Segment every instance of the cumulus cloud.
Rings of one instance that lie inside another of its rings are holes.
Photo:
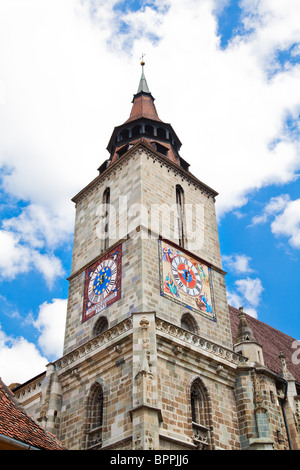
[[[31,269],[35,269],[42,274],[42,275],[50,288],[53,284],[54,280],[58,277],[63,275],[64,271],[60,260],[52,254],[42,254],[28,246],[22,244],[16,235],[8,231],[0,230],[0,279],[13,279],[18,275],[28,273]]]
[[[231,255],[224,255],[223,254],[222,259],[226,266],[233,271],[238,274],[245,273],[249,273],[253,271],[253,270],[250,266],[251,257],[247,256],[243,254],[233,254]]]
[[[262,214],[254,216],[252,219],[252,225],[255,225],[267,222],[269,220],[270,216],[274,216],[275,215],[284,209],[290,200],[290,196],[288,194],[284,194],[279,196],[273,197],[270,200],[266,205],[262,213]]]
[[[34,344],[21,337],[15,338],[7,336],[2,329],[0,324],[0,368],[2,380],[8,385],[11,383],[23,383],[28,380],[44,371],[46,366],[49,361],[40,352]]]
[[[24,242],[35,248],[44,248],[45,246],[52,249],[56,248],[69,239],[70,235],[68,227],[73,221],[73,217],[66,221],[66,214],[55,213],[39,204],[34,203],[24,208],[19,216],[3,220],[3,228],[17,233]]]
[[[279,236],[287,237],[290,245],[294,248],[300,248],[300,199],[291,200],[289,194],[284,194],[270,199],[270,200],[266,205],[262,213],[252,218],[251,226],[263,223],[270,222],[271,230],[274,235]]]
[[[264,289],[261,280],[258,278],[253,279],[248,277],[244,279],[237,279],[234,283],[235,290],[228,290],[227,295],[229,304],[236,308],[243,307],[244,311],[255,318],[257,318],[258,314],[257,309],[261,300],[262,293]]]
[[[247,313],[255,318],[259,317],[257,310],[261,301],[264,288],[260,279],[247,276],[248,277],[236,279],[232,284],[231,288],[227,290],[227,298],[229,304],[236,308],[243,307]],[[239,276],[249,274],[255,272],[250,266],[251,258],[243,254],[224,255],[222,259],[228,269],[233,276]]]
[[[279,236],[280,235],[288,237],[289,244],[295,248],[300,248],[300,199],[296,199],[298,200],[289,201],[281,214],[277,215],[271,225],[271,229],[274,234]]]
[[[132,94],[136,92],[139,78],[138,61],[142,52],[146,52],[146,76],[161,119],[171,123],[183,143],[181,154],[191,165],[191,172],[218,191],[217,208],[219,216],[244,205],[254,189],[291,182],[299,170],[299,132],[294,132],[300,108],[300,67],[295,61],[300,42],[300,3],[295,0],[243,0],[239,1],[240,15],[236,30],[225,47],[221,46],[219,19],[230,0],[156,0],[141,7],[137,13],[118,1],[72,0],[2,0],[0,4],[0,43],[6,45],[0,49],[1,74],[0,79],[0,167],[7,169],[2,175],[2,189],[19,210],[10,218],[6,216],[0,235],[0,268],[2,278],[14,279],[17,274],[38,269],[50,286],[62,272],[62,266],[54,252],[72,236],[74,209],[70,199],[96,176],[98,167],[108,156],[106,147],[114,127],[124,122],[129,116]],[[263,213],[263,217],[273,217],[272,230],[274,234],[288,237],[292,246],[298,247],[298,205],[289,201],[279,212]],[[255,287],[257,296],[261,296],[262,286],[249,278],[235,285],[235,301],[247,302],[250,310],[256,308],[251,292]],[[250,259],[233,257],[230,261],[237,273],[250,273]],[[51,331],[40,319],[41,332]],[[283,52],[285,56],[284,62],[278,59]],[[44,305],[43,312],[51,309]]]
[[[254,307],[258,306],[261,299],[261,295],[263,290],[263,287],[260,279],[256,278],[252,279],[248,277],[245,279],[236,280],[235,285],[237,289],[239,293],[240,292],[247,302],[249,304]]]
[[[67,305],[67,300],[63,299],[53,299],[52,303],[45,302],[40,306],[37,320],[33,324],[40,332],[38,343],[41,349],[50,359],[60,357],[63,351],[63,344]]]
[[[300,101],[299,66],[290,62],[288,67],[276,68],[278,51],[288,50],[300,40],[299,24],[296,20],[299,15],[299,3],[293,0],[279,1],[240,2],[240,33],[234,35],[226,48],[221,48],[218,27],[218,17],[229,2],[224,0],[186,1],[177,0],[154,2],[135,11],[119,9],[116,1],[100,2],[69,0],[62,2],[55,0],[25,2],[18,0],[2,1],[0,31],[2,42],[7,44],[2,56],[5,103],[0,112],[0,120],[4,136],[0,149],[0,160],[10,165],[12,171],[4,179],[4,188],[17,197],[52,208],[54,212],[63,207],[66,213],[73,211],[69,199],[95,176],[95,170],[107,156],[105,149],[114,126],[123,122],[129,115],[131,98],[138,85],[138,60],[142,51],[146,52],[146,75],[152,92],[157,99],[158,111],[162,119],[172,122],[183,143],[182,156],[191,163],[191,171],[220,192],[217,202],[219,213],[243,206],[253,189],[272,184],[290,181],[299,167],[298,138],[290,135],[285,124],[288,116],[294,120],[298,114]],[[72,221],[69,217],[65,227],[60,225],[59,229],[72,231]]]
[[[37,345],[29,341],[22,336],[16,337],[6,334],[0,325],[0,372],[2,380],[7,384],[15,382],[22,383],[45,371],[46,365],[51,361],[56,359],[62,355],[67,303],[67,299],[54,299],[50,302],[45,302],[40,306],[37,318],[34,321],[31,314],[27,317],[26,322],[31,321],[33,326],[39,333]]]

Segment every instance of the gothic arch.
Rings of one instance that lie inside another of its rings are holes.
[[[92,336],[95,337],[102,333],[108,329],[108,321],[106,317],[105,316],[101,316],[96,322],[93,328]]]
[[[106,411],[107,391],[103,381],[100,377],[91,385],[90,390],[85,402],[84,438],[84,448],[89,449],[94,448],[101,448],[103,439],[103,431],[106,419]]]
[[[176,187],[176,200],[178,220],[178,233],[179,245],[184,248],[185,244],[185,214],[184,207],[185,203],[184,198],[184,191],[181,185],[177,184]]]
[[[202,449],[213,449],[213,440],[212,415],[211,402],[208,390],[203,381],[198,375],[192,379],[188,390],[190,418],[192,423],[194,442]]]
[[[135,137],[139,135],[140,135],[141,131],[141,126],[139,125],[137,125],[133,127],[132,132],[132,136]]]
[[[164,139],[166,139],[166,133],[165,129],[161,128],[158,128],[157,131],[157,137]]]
[[[197,323],[194,317],[188,312],[187,312],[183,314],[181,318],[181,327],[190,332],[196,334],[198,334],[198,330]]]
[[[146,125],[145,128],[145,133],[150,136],[154,136],[154,130],[153,126],[149,125]]]
[[[110,205],[110,188],[108,187],[104,190],[103,195],[104,216],[104,225],[103,248],[104,252],[109,246],[109,236],[110,238],[109,229],[109,225]]]

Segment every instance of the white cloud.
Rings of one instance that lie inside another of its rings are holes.
[[[225,49],[221,49],[217,18],[228,4],[228,0],[172,0],[156,1],[135,12],[118,10],[118,1],[42,0],[2,0],[0,7],[0,42],[5,45],[0,51],[2,69],[0,79],[1,86],[0,123],[1,128],[0,165],[10,168],[3,177],[3,188],[11,196],[26,203],[19,216],[5,221],[4,228],[11,233],[11,259],[6,255],[2,272],[12,277],[21,269],[26,272],[34,267],[42,271],[50,284],[61,269],[52,252],[72,235],[74,208],[69,199],[96,176],[96,169],[108,156],[106,146],[114,127],[128,119],[132,94],[136,91],[139,78],[138,60],[142,52],[146,52],[146,76],[161,118],[171,123],[183,143],[181,154],[191,165],[191,171],[203,181],[218,191],[217,208],[219,216],[246,203],[251,191],[272,184],[283,184],[292,180],[300,166],[298,135],[290,132],[286,124],[286,118],[297,119],[300,107],[300,66],[290,63],[282,68],[277,60],[277,53],[288,49],[300,42],[299,14],[300,4],[294,0],[240,1],[241,17],[244,27],[240,35],[235,35]],[[19,266],[18,255],[24,252],[24,268]],[[42,259],[35,254],[42,249]],[[50,256],[43,254],[50,249]]]
[[[18,240],[11,233],[4,231],[0,231],[0,271],[3,277],[13,278],[19,273],[23,273],[28,271],[30,263],[30,258],[28,250],[24,247],[18,244]]]
[[[48,362],[47,358],[42,355],[34,344],[27,341],[25,338],[21,337],[16,338],[8,337],[2,329],[0,324],[0,372],[2,380],[8,385],[12,383],[22,383],[43,372]]]
[[[0,20],[1,41],[7,46],[0,52],[6,98],[0,116],[3,138],[0,150],[2,161],[11,166],[13,172],[4,179],[5,188],[17,197],[52,208],[54,212],[64,206],[65,212],[72,211],[71,196],[95,176],[96,169],[107,156],[105,148],[114,126],[123,122],[129,115],[131,97],[138,85],[138,60],[142,51],[146,52],[146,73],[150,88],[157,100],[158,111],[162,119],[172,122],[183,143],[182,156],[192,164],[191,170],[221,193],[217,201],[219,213],[244,204],[250,190],[269,184],[290,181],[299,162],[295,142],[287,136],[284,123],[288,113],[296,117],[300,104],[299,67],[291,66],[269,79],[267,72],[274,62],[277,50],[289,47],[300,40],[298,21],[299,3],[292,0],[280,1],[241,2],[242,14],[249,32],[233,39],[225,50],[220,50],[216,16],[228,2],[220,0],[199,2],[195,0],[154,2],[154,7],[148,6],[137,12],[119,12],[116,1],[92,2],[45,0],[32,1],[2,0]],[[118,30],[122,23],[129,26],[120,34]],[[270,148],[270,143],[275,141],[276,145]]]
[[[242,307],[243,305],[243,298],[236,292],[229,290],[227,290],[227,296],[228,304],[236,308]]]
[[[291,200],[289,195],[284,194],[279,196],[271,198],[267,205],[266,205],[262,214],[253,217],[251,225],[255,225],[268,222],[272,218],[271,227],[272,233],[277,236],[287,236],[290,245],[295,248],[300,248],[300,199],[295,200]]]
[[[240,279],[235,281],[235,285],[238,291],[246,300],[251,306],[256,307],[258,306],[261,300],[261,296],[263,289],[263,287],[260,279],[256,278],[257,279],[252,279],[248,277],[245,279]]]
[[[239,279],[235,281],[234,286],[235,290],[228,290],[227,293],[228,303],[236,308],[243,307],[244,311],[255,318],[258,318],[258,314],[257,310],[261,301],[262,293],[264,289],[261,280],[257,278],[253,279],[248,277],[245,279]]]
[[[244,273],[248,273],[253,272],[253,270],[250,266],[249,264],[251,260],[251,257],[249,257],[243,254],[235,254],[231,255],[223,255],[222,258],[223,261],[229,269],[232,269],[235,273],[239,274]]]
[[[290,196],[287,194],[282,194],[284,195],[277,196],[270,199],[270,200],[266,205],[262,214],[256,216],[252,218],[252,225],[256,225],[258,224],[267,222],[269,220],[270,216],[275,216],[273,215],[277,214],[285,208],[290,200]]]
[[[28,273],[30,269],[35,269],[42,274],[48,285],[51,287],[56,278],[63,275],[64,271],[60,260],[52,254],[42,254],[28,246],[21,244],[18,236],[8,231],[0,230],[0,278],[12,279],[21,274]]]
[[[276,214],[285,208],[288,203],[291,197],[287,194],[285,194],[280,196],[271,198],[271,199],[265,208],[265,212],[267,215],[271,215]]]
[[[37,269],[43,276],[49,288],[51,288],[56,280],[58,278],[62,277],[64,273],[64,270],[62,266],[61,260],[52,254],[43,255],[35,251],[31,251],[31,260],[35,269]]]
[[[271,227],[272,232],[276,235],[282,235],[288,237],[290,245],[295,248],[300,248],[300,199],[296,199],[298,200],[289,201],[286,205],[283,212],[276,216],[275,220],[272,222]]]
[[[37,319],[33,321],[31,313],[27,318],[27,322],[31,322],[34,327],[39,331],[39,335],[37,343],[38,347],[33,343],[21,336],[16,338],[12,336],[8,336],[3,330],[0,323],[0,375],[3,381],[8,385],[15,382],[22,383],[45,371],[47,364],[51,361],[56,359],[62,355],[67,303],[67,299],[53,299],[52,302],[45,302],[39,307],[39,311]]]
[[[67,304],[67,300],[63,299],[53,299],[52,303],[45,302],[40,306],[37,320],[33,324],[41,333],[38,340],[38,343],[43,353],[50,358],[56,358],[61,356],[63,352],[63,345],[66,316]]]
[[[62,214],[56,213],[38,204],[30,204],[29,206],[25,207],[19,216],[3,220],[3,226],[6,230],[10,230],[17,233],[20,238],[34,248],[44,248],[45,246],[52,249],[56,248],[70,238],[69,228],[73,222],[73,217],[67,217],[68,214]]]

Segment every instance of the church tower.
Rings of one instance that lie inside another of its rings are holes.
[[[161,449],[238,448],[239,441],[233,392],[235,369],[241,358],[233,349],[224,278],[221,262],[215,208],[216,192],[196,178],[189,170],[189,165],[179,154],[181,143],[172,126],[160,119],[147,83],[142,62],[142,73],[137,92],[134,96],[130,116],[125,122],[114,129],[107,147],[109,158],[99,168],[99,175],[73,198],[76,208],[74,243],[65,334],[64,356],[54,365],[64,393],[59,414],[61,440],[68,448],[137,449]]]
[[[225,273],[222,268],[215,210],[216,191],[202,182],[190,172],[189,165],[180,155],[181,143],[172,126],[160,118],[146,80],[142,61],[142,72],[129,117],[124,123],[114,128],[107,147],[109,157],[98,169],[99,175],[73,198],[76,209],[72,263],[69,285],[63,356],[47,366],[47,371],[14,389],[17,399],[44,428],[58,437],[66,449],[133,450],[272,449],[300,448],[300,383],[295,379],[299,374],[293,363],[281,353],[278,364],[279,346],[287,355],[293,346],[292,339],[226,304]]]

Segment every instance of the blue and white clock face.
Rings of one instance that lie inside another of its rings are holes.
[[[108,253],[100,258],[91,265],[86,268],[85,275],[83,301],[83,305],[82,322],[85,322],[117,301],[121,298],[122,261],[122,243]]]
[[[109,259],[99,264],[96,269],[92,271],[89,283],[88,292],[88,296],[90,301],[94,304],[105,299],[115,287],[117,274],[117,268],[116,264],[113,260]]]

